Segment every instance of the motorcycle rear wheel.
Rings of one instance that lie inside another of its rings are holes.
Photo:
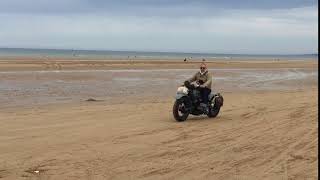
[[[219,114],[221,106],[223,105],[223,98],[221,95],[220,97],[216,97],[219,99],[214,99],[215,101],[213,108],[210,104],[209,111],[209,113],[207,115],[208,117],[213,118],[217,116]]]
[[[209,113],[207,115],[208,117],[213,118],[217,116],[218,115],[220,111],[220,107],[216,106],[212,107],[214,108],[210,107],[209,109]]]

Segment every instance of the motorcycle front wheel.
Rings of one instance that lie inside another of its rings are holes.
[[[186,101],[183,97],[182,99],[179,99],[175,101],[173,108],[173,115],[176,121],[181,122],[186,120],[189,114],[189,113],[186,109]]]

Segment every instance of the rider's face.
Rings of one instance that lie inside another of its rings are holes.
[[[205,66],[201,66],[200,69],[201,72],[205,72],[206,68]]]

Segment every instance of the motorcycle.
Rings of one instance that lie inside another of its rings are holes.
[[[210,93],[209,96],[209,104],[207,110],[202,105],[201,107],[202,98],[201,100],[200,88],[198,84],[191,84],[190,82],[186,81],[183,86],[179,87],[177,91],[176,98],[173,108],[173,115],[176,121],[185,121],[189,115],[190,114],[198,116],[204,114],[211,118],[215,117],[219,114],[220,110],[220,109],[223,105],[223,96],[219,93]]]

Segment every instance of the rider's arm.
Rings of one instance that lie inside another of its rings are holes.
[[[208,77],[207,81],[202,85],[205,87],[211,88],[209,87],[207,87],[211,84],[212,80],[212,75],[210,74],[208,74]]]
[[[186,81],[189,81],[190,83],[196,81],[196,74],[194,74],[191,78]]]

